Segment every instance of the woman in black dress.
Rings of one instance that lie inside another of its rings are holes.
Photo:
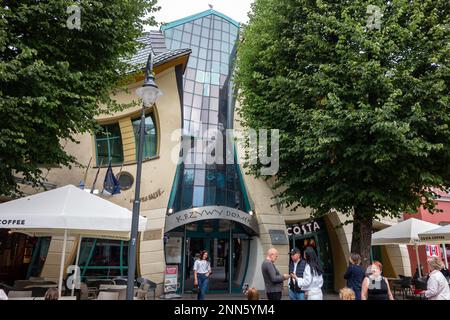
[[[371,266],[371,274],[364,279],[362,286],[361,299],[364,300],[394,300],[393,296],[390,289],[388,281],[385,277],[382,276],[382,265],[379,261],[374,261]]]

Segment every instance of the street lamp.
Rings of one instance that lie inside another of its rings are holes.
[[[158,97],[162,96],[162,93],[154,81],[153,68],[153,54],[150,52],[147,62],[143,86],[137,89],[136,93],[143,101],[139,133],[138,156],[137,163],[136,182],[135,193],[132,212],[132,220],[130,241],[128,251],[128,268],[127,291],[127,300],[133,300],[134,294],[134,279],[135,279],[137,243],[139,217],[140,205],[140,190],[143,154],[145,122],[145,109],[154,105]]]

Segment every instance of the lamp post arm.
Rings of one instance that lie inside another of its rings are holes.
[[[153,63],[154,65],[153,59],[153,55],[151,52],[148,57],[148,58],[145,71],[145,81],[146,83],[148,79],[149,80],[150,77],[153,77]]]

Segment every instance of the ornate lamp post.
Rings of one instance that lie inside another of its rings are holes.
[[[127,300],[133,300],[134,294],[134,285],[136,265],[136,260],[138,228],[140,205],[140,190],[143,154],[143,149],[145,134],[145,109],[154,105],[158,97],[162,96],[162,93],[154,81],[153,68],[153,54],[150,52],[147,63],[145,73],[145,79],[142,87],[137,89],[136,93],[143,101],[139,133],[138,153],[136,179],[135,195],[133,203],[131,233],[128,254],[128,267]]]

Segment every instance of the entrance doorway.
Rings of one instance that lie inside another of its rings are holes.
[[[315,251],[324,270],[323,278],[324,278],[323,290],[334,290],[334,281],[332,257],[331,247],[326,229],[325,223],[322,219],[318,219],[311,222],[299,223],[291,225],[288,225],[288,229],[290,248],[291,249],[295,247],[300,249],[302,257],[304,257],[304,252],[307,247],[312,247]]]
[[[205,220],[183,226],[183,234],[184,244],[182,258],[182,262],[178,265],[179,275],[179,293],[192,293],[194,286],[194,277],[193,266],[201,251],[205,250],[208,251],[209,261],[211,265],[212,272],[209,283],[209,293],[227,293],[240,292],[243,286],[248,266],[248,260],[250,248],[250,237],[249,232],[243,225],[226,220]],[[167,233],[167,238],[171,237],[180,238],[182,234],[180,228]],[[168,260],[166,251],[166,262]]]
[[[191,237],[187,239],[188,249],[187,247],[188,253],[187,255],[191,261],[190,262],[186,261],[185,284],[185,291],[192,291],[194,278],[193,269],[193,264],[198,257],[201,251],[205,250],[208,252],[212,273],[210,277],[209,286],[209,291],[228,291],[229,283],[229,265],[228,261],[229,251],[229,238],[205,238]]]
[[[30,277],[34,277],[39,276],[44,265],[50,242],[51,237],[31,237],[24,234],[11,232],[5,228],[0,231],[0,281],[9,285],[13,285],[14,281],[27,279]]]

